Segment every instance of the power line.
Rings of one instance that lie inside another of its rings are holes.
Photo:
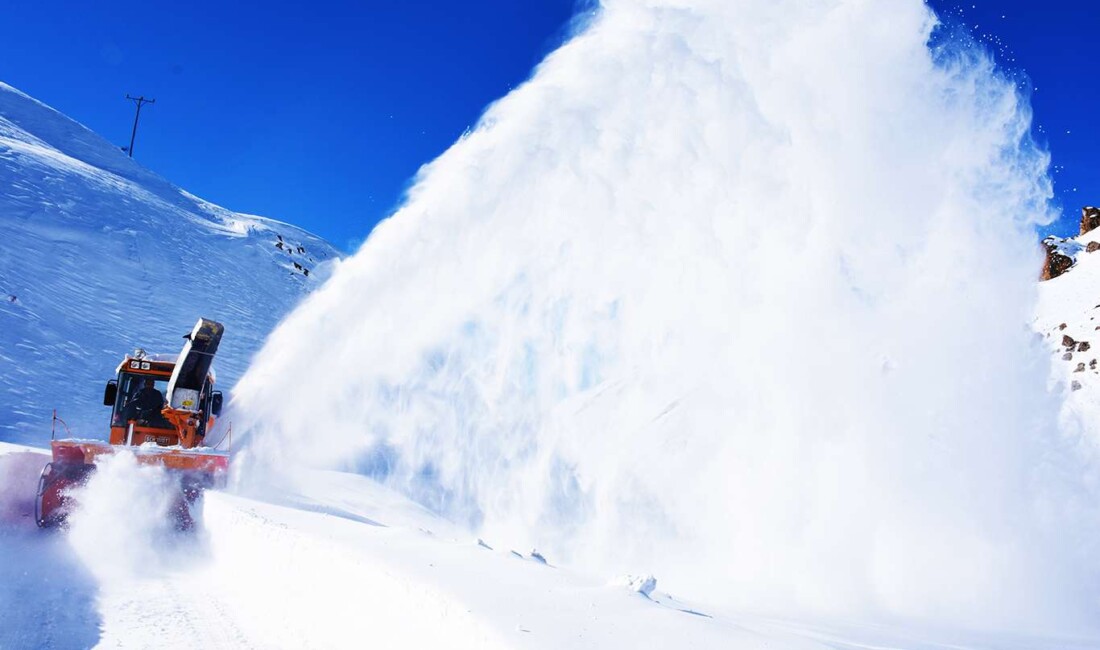
[[[135,98],[127,94],[126,99],[133,101],[136,105],[136,110],[130,144],[127,150],[128,154],[132,159],[134,146],[141,109],[144,104],[150,104],[155,103],[155,99],[147,99],[142,96]]]

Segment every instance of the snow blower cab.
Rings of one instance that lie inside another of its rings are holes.
[[[201,319],[187,338],[183,351],[178,357],[163,355],[150,355],[141,350],[126,356],[117,370],[117,378],[108,382],[104,392],[103,404],[111,407],[110,445],[139,445],[153,443],[161,447],[176,447],[191,449],[201,446],[221,409],[222,393],[214,390],[215,376],[211,366],[223,329],[222,324]]]
[[[182,492],[174,509],[178,524],[187,529],[191,524],[190,509],[205,488],[224,486],[229,453],[206,446],[206,439],[221,411],[222,393],[214,390],[215,376],[211,365],[225,328],[218,322],[200,318],[189,334],[179,356],[147,354],[143,349],[126,356],[116,370],[116,378],[107,382],[102,403],[111,407],[109,442],[71,438],[51,440],[52,462],[45,467],[40,478],[36,504],[36,521],[42,527],[62,522],[71,508],[70,488],[83,484],[94,470],[97,458],[126,448],[132,451],[139,463],[162,466],[178,477]]]

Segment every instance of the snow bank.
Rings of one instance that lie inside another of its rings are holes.
[[[263,467],[350,467],[378,478],[511,548],[532,548],[605,577],[653,571],[669,590],[724,604],[998,627],[1062,627],[1097,620],[1097,495],[1085,487],[1086,468],[1056,429],[1058,401],[1044,390],[1049,364],[1025,327],[1032,315],[1039,255],[1031,226],[1048,219],[1047,155],[1031,144],[1029,105],[979,50],[949,38],[928,46],[935,19],[920,0],[888,3],[830,0],[808,4],[762,0],[607,0],[585,30],[543,62],[531,80],[491,107],[476,129],[422,171],[404,207],[274,332],[236,389],[236,420],[250,435],[254,479]]]
[[[35,527],[34,514],[34,502],[37,482],[44,467],[50,460],[49,454],[42,452],[0,443],[0,529],[30,529]]]
[[[39,474],[51,457],[42,451],[0,443],[0,612],[4,613],[0,631],[0,648],[37,648],[94,647],[99,637],[99,618],[96,608],[97,585],[69,547],[64,537],[50,534],[37,528],[34,519],[35,488]]]

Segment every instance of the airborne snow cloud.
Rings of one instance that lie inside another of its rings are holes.
[[[1047,156],[1030,142],[1030,106],[979,51],[956,44],[928,46],[935,19],[921,1],[607,0],[581,32],[542,63],[530,81],[490,107],[475,129],[422,171],[404,206],[275,331],[237,388],[237,423],[248,431],[255,478],[264,463],[357,467],[482,533],[606,575],[653,572],[668,589],[721,603],[864,616],[906,616],[946,623],[1064,627],[1097,614],[1097,495],[1085,488],[1086,468],[1056,428],[1059,398],[1045,391],[1049,367],[1025,326],[1033,312],[1038,256],[1032,226],[1049,220]]]

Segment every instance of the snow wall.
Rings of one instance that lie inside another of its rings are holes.
[[[546,58],[528,82],[490,107],[476,128],[421,171],[404,206],[275,331],[236,389],[236,422],[250,437],[244,481],[259,480],[263,467],[348,467],[374,476],[489,538],[609,577],[626,571],[651,572],[677,596],[736,606],[882,619],[899,617],[973,626],[1069,629],[1097,614],[1096,466],[1056,428],[1059,396],[1048,392],[1046,354],[1030,331],[1040,256],[1032,226],[1050,219],[1048,156],[1032,143],[1027,97],[965,38],[933,37],[935,18],[922,1],[607,0],[569,42]]]

